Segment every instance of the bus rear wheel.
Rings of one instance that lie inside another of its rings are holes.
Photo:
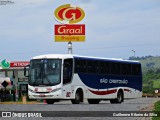
[[[117,103],[118,104],[122,103],[124,98],[123,93],[122,91],[118,91],[117,98],[115,99],[110,100],[111,104]]]
[[[98,99],[88,99],[88,103],[91,104],[99,104],[100,100]]]
[[[46,103],[49,104],[54,104],[54,100],[50,99],[46,99]]]

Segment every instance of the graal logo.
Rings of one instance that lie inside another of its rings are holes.
[[[11,117],[11,112],[2,112],[2,117]]]

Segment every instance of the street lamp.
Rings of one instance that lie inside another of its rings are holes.
[[[137,51],[133,50],[132,51],[134,54],[134,58],[135,56],[135,52]]]

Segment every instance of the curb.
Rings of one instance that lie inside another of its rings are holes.
[[[0,102],[0,104],[23,104],[23,102]],[[39,104],[41,102],[26,102],[26,104]]]

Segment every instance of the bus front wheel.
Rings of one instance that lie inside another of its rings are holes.
[[[79,104],[81,101],[82,98],[83,100],[81,91],[77,91],[75,95],[75,99],[73,99],[71,100],[72,104]]]

